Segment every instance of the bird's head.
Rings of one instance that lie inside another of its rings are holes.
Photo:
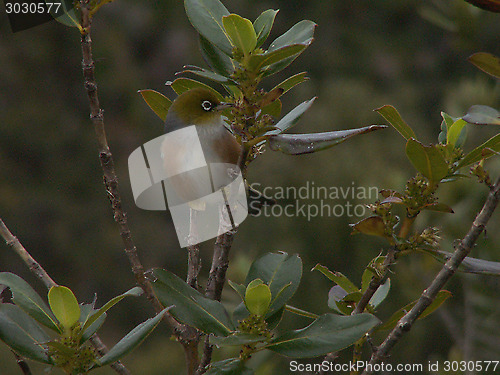
[[[185,92],[178,96],[173,102],[168,111],[166,122],[166,131],[170,131],[187,126],[193,125],[202,126],[206,125],[219,124],[222,110],[229,107],[230,104],[220,102],[216,95],[209,90],[202,88],[196,88]]]

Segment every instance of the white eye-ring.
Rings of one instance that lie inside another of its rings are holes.
[[[213,105],[210,101],[206,100],[204,101],[203,101],[201,105],[202,105],[202,107],[205,111],[209,111],[213,109]]]

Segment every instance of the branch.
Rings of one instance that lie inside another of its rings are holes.
[[[29,268],[31,272],[35,274],[43,283],[49,289],[53,286],[57,286],[57,285],[43,268],[29,253],[20,242],[17,237],[14,236],[7,227],[0,217],[0,236],[5,240],[7,245],[13,249],[21,258]]]
[[[84,79],[84,86],[87,92],[90,108],[90,117],[95,129],[98,146],[99,158],[103,173],[104,184],[112,209],[114,220],[118,225],[125,252],[128,258],[137,283],[144,291],[147,298],[157,313],[163,310],[163,306],[155,295],[150,281],[146,278],[143,265],[140,260],[128,225],[127,216],[122,206],[121,197],[118,186],[118,181],[111,152],[108,145],[104,123],[104,112],[100,107],[94,70],[95,66],[92,55],[91,24],[92,20],[89,7],[89,0],[80,0],[82,21],[81,40],[82,58],[82,67]],[[188,368],[197,366],[197,336],[191,328],[177,322],[168,312],[164,317],[173,329],[175,335],[184,347]],[[195,365],[188,363],[196,359]],[[190,370],[187,374],[193,374]]]
[[[480,212],[476,217],[471,227],[456,249],[452,256],[444,265],[426,290],[425,289],[415,305],[398,323],[385,340],[372,355],[369,363],[371,368],[376,364],[386,358],[391,350],[405,333],[409,331],[414,323],[424,311],[434,300],[437,294],[454,274],[463,260],[468,255],[475,244],[480,234],[484,231],[485,227],[497,206],[500,196],[500,176],[491,189],[487,199]],[[362,374],[367,375],[373,373],[367,368]]]

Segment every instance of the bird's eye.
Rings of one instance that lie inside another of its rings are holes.
[[[210,101],[206,100],[204,101],[203,101],[201,105],[202,105],[202,107],[205,111],[209,111],[213,109],[213,105]]]

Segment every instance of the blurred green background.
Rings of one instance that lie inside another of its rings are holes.
[[[97,293],[98,305],[134,286],[134,282],[104,189],[82,76],[79,32],[54,22],[13,34],[5,13],[0,14],[0,217],[58,284],[69,286],[81,302],[90,302]],[[280,9],[270,41],[304,18],[317,22],[315,41],[293,65],[263,84],[268,89],[292,74],[307,70],[311,79],[283,98],[284,112],[316,95],[318,99],[293,132],[313,132],[347,129],[385,122],[372,110],[388,103],[396,107],[424,143],[437,142],[442,110],[459,118],[471,105],[480,104],[500,108],[500,84],[467,62],[467,56],[483,50],[500,56],[500,16],[473,7],[460,0],[406,1],[235,0],[223,2],[229,10],[253,20],[266,8]],[[162,134],[163,125],[136,92],[150,87],[174,99],[174,93],[163,84],[186,64],[204,65],[198,49],[197,34],[188,21],[181,1],[143,1],[119,0],[102,8],[93,22],[93,48],[98,86],[110,145],[115,159],[124,204],[135,241],[145,268],[166,267],[184,278],[187,254],[179,247],[169,213],[139,210],[134,204],[128,178],[127,157],[136,147]],[[320,313],[328,312],[327,295],[331,283],[311,268],[318,262],[359,282],[364,266],[386,246],[383,241],[363,235],[350,236],[350,225],[361,217],[298,217],[250,217],[241,226],[231,252],[229,279],[242,282],[253,259],[272,250],[300,254],[304,263],[303,281],[291,303],[298,307]],[[249,181],[272,187],[305,186],[384,188],[400,190],[415,172],[404,154],[404,139],[391,128],[359,137],[321,153],[295,157],[268,151],[250,166]],[[439,312],[417,323],[392,352],[390,363],[414,363],[450,359],[500,360],[500,284],[498,278],[460,274],[446,286],[454,295]],[[441,186],[440,200],[454,207],[455,215],[425,213],[418,219],[415,230],[432,224],[441,228],[442,248],[451,252],[455,240],[464,236],[488,192],[472,179]],[[391,293],[377,314],[383,321],[400,307],[416,299],[441,266],[426,256],[417,255],[401,259],[394,268]],[[134,373],[152,375],[180,374],[184,369],[182,348],[170,339],[167,327],[161,324],[142,346],[123,361]],[[110,346],[140,322],[154,314],[145,298],[123,301],[109,313],[100,337]],[[495,213],[472,256],[500,261],[499,212]],[[43,286],[8,247],[0,243],[0,270],[17,273],[44,295]],[[263,354],[251,360],[259,374],[288,374],[289,359]],[[469,126],[467,150],[498,132],[498,128]],[[0,342],[1,375],[21,373],[7,347]],[[282,327],[299,328],[309,324],[309,320],[286,315]],[[331,205],[368,204],[371,199],[339,199],[326,202]],[[204,280],[211,260],[210,243],[202,247]],[[228,306],[238,304],[236,294],[226,289],[223,299]],[[486,163],[495,177],[500,171],[499,157]],[[318,199],[300,200],[302,204],[318,205]],[[344,353],[337,362],[348,362],[350,353]],[[43,367],[33,365],[34,374],[41,374]],[[230,353],[217,352],[216,358],[226,358]],[[94,374],[113,374],[108,368]],[[279,204],[294,204],[293,198]],[[373,338],[378,344],[383,336]]]

